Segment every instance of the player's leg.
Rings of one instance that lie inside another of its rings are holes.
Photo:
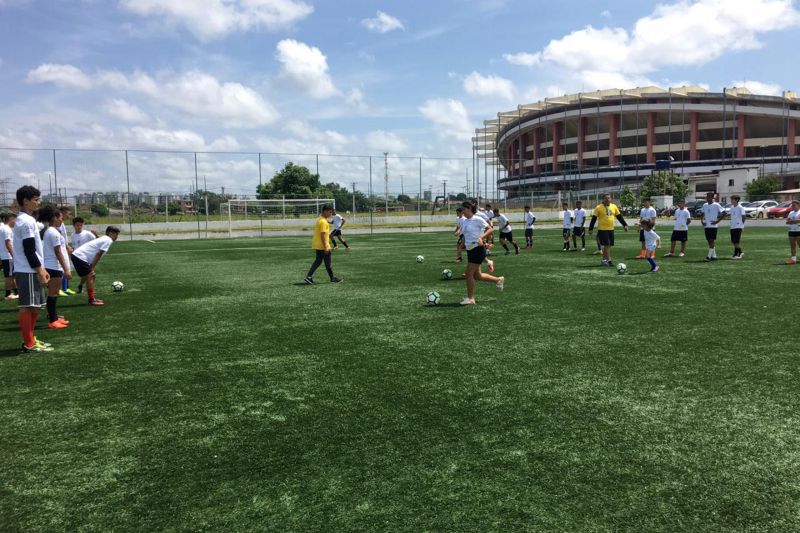
[[[651,251],[647,251],[647,256],[648,264],[649,262],[651,268],[651,272],[657,272],[659,271],[659,267],[656,262],[655,259],[655,250]]]
[[[59,320],[57,309],[57,301],[63,286],[62,281],[63,273],[53,270],[47,269],[50,276],[48,287],[48,292],[46,302],[48,329],[64,329],[68,325]]]
[[[580,236],[582,244],[581,249],[581,251],[585,251],[586,243],[586,241],[585,236],[586,232],[584,227],[580,228]]]
[[[791,236],[791,234],[789,238],[790,246],[790,254],[791,252],[790,260],[786,262],[789,264],[796,264],[797,260],[797,253],[798,243],[800,240],[800,236]]]
[[[675,255],[675,251],[677,240],[677,236],[674,230],[671,237],[670,246],[670,248],[669,252],[665,254],[665,257],[672,257]]]
[[[577,230],[575,229],[573,229],[572,233],[572,237],[573,249],[577,250]]]
[[[461,303],[462,305],[475,304],[475,297],[476,273],[480,274],[480,264],[476,264],[470,262],[467,267],[466,274],[467,296]]]
[[[313,283],[313,276],[317,269],[322,265],[324,258],[325,253],[321,250],[315,250],[315,259],[312,264],[305,278],[305,281],[310,284]]]
[[[501,233],[501,235],[499,241],[501,245],[505,251],[505,256],[510,255],[510,251],[506,242],[506,238],[504,234]]]
[[[639,238],[641,245],[641,251],[639,255],[635,256],[635,259],[643,259],[647,257],[647,253],[645,244],[644,231],[640,229],[639,234]]]
[[[340,230],[338,237],[338,238],[342,245],[344,245],[345,249],[349,251],[351,249],[350,248],[347,242],[344,240],[343,235]]]
[[[323,261],[331,282],[336,283],[340,282],[341,280],[335,276],[332,267],[332,258],[331,254],[327,254],[323,253]]]
[[[19,315],[18,319],[23,341],[23,351],[52,351],[49,347],[40,346],[37,342],[35,336],[35,327],[43,301],[43,291],[37,274],[23,273],[16,273],[15,276],[16,283],[20,293],[19,304]]]
[[[508,235],[507,241],[511,243],[515,250],[515,255],[519,255],[519,248],[518,244],[514,241],[512,232],[511,234],[510,232]]]

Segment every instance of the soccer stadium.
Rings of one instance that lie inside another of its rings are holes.
[[[479,159],[498,160],[504,174],[498,178],[498,188],[513,196],[564,191],[618,190],[621,183],[635,185],[656,169],[669,168],[686,178],[714,175],[725,169],[748,167],[756,169],[759,175],[769,174],[782,175],[785,189],[797,188],[800,171],[800,155],[798,151],[797,124],[800,119],[800,102],[795,93],[787,91],[781,96],[756,95],[744,88],[725,89],[721,92],[709,92],[697,85],[674,88],[645,87],[628,90],[613,89],[548,98],[540,102],[518,106],[516,110],[498,113],[497,118],[486,120],[473,137],[474,149]]]

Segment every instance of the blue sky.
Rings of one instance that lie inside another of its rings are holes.
[[[486,118],[517,105],[568,92],[647,85],[700,84],[714,90],[746,82],[753,92],[774,94],[799,87],[795,62],[799,14],[792,0],[703,0],[657,3],[621,0],[607,2],[479,0],[456,0],[391,2],[290,0],[0,0],[0,146],[21,147],[108,148],[378,154],[385,152],[407,156],[471,157],[470,132]],[[252,162],[232,159],[206,167],[217,181],[230,187],[252,178]],[[186,162],[175,157],[158,176],[142,169],[140,187],[176,187],[185,180]],[[363,163],[352,161],[328,165],[334,180],[364,182]],[[425,182],[462,174],[471,163],[454,160],[433,165]],[[74,188],[97,188],[103,170],[70,178]],[[0,160],[0,172],[20,173],[37,165]],[[266,170],[281,166],[276,158]]]

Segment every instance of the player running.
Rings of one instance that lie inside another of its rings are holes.
[[[654,228],[656,224],[657,215],[657,211],[652,207],[650,198],[645,198],[643,201],[644,205],[640,211],[640,220],[639,225],[640,227],[639,238],[641,245],[641,253],[634,258],[637,259],[644,259],[648,257],[644,233],[644,226],[643,222],[649,222],[649,227]]]
[[[582,243],[581,247],[581,251],[585,251],[585,224],[587,212],[582,206],[582,201],[578,200],[575,205],[575,209],[573,216],[572,240],[574,249],[577,250],[577,237],[580,237]]]
[[[493,227],[492,221],[493,213],[489,204],[486,203],[487,211],[483,211],[478,207],[477,202],[473,201],[469,202],[471,206],[473,215],[484,220],[490,227]],[[494,261],[488,258],[488,251],[485,260],[489,269],[490,273],[494,273]],[[487,250],[492,247],[491,241],[487,241],[486,246]],[[464,214],[466,218],[466,208]]]
[[[679,253],[679,257],[685,257],[686,249],[688,238],[688,226],[692,223],[691,213],[685,206],[685,200],[681,199],[678,202],[678,208],[674,213],[675,220],[671,238],[670,251],[663,256],[666,257],[671,257],[675,256],[676,243],[681,241],[681,248]]]
[[[515,255],[519,255],[519,247],[513,239],[513,233],[510,221],[507,216],[501,213],[500,208],[495,208],[495,214],[497,218],[500,234],[500,243],[505,251],[505,257],[511,254],[506,242],[510,242],[515,248]]]
[[[333,224],[333,230],[330,236],[330,240],[334,250],[338,250],[338,246],[334,238],[338,238],[340,242],[344,245],[346,251],[350,251],[350,248],[347,242],[343,239],[342,232],[342,228],[346,223],[346,219],[337,213],[334,209],[332,212],[333,214],[331,220]]]
[[[475,305],[475,287],[477,281],[495,283],[497,290],[503,291],[505,277],[495,277],[481,272],[481,265],[485,258],[486,253],[485,240],[493,233],[493,228],[481,217],[476,216],[476,208],[469,201],[462,204],[464,210],[465,220],[462,225],[466,250],[468,257],[468,263],[466,275],[467,295],[460,305]]]

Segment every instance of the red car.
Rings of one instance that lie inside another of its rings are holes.
[[[778,206],[770,208],[767,213],[768,218],[772,219],[775,218],[786,218],[791,209],[792,201],[788,201],[779,204]]]

